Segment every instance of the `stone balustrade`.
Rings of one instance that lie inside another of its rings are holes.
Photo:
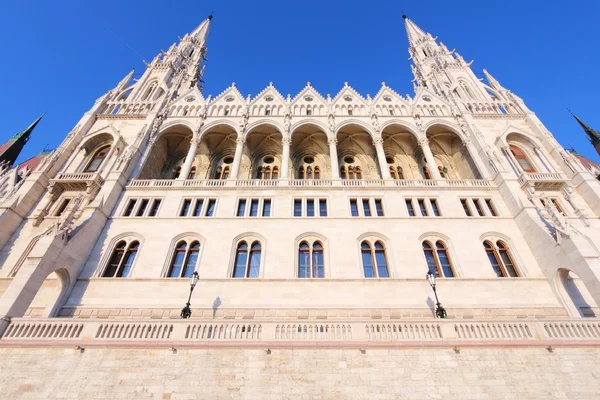
[[[594,320],[560,319],[514,319],[480,320],[446,319],[427,320],[342,322],[296,321],[268,321],[234,322],[175,319],[164,321],[106,319],[102,320],[13,318],[0,341],[0,347],[14,345],[22,346],[53,343],[57,345],[103,346],[131,344],[137,346],[158,345],[206,345],[213,343],[240,345],[246,342],[256,346],[301,345],[302,341],[313,346],[317,341],[324,345],[336,343],[351,346],[409,345],[415,343],[441,346],[480,345],[575,345],[583,343],[600,345],[600,321]]]
[[[326,189],[339,188],[400,188],[404,187],[411,188],[438,188],[442,187],[455,188],[471,188],[487,190],[497,187],[493,181],[478,179],[408,180],[365,179],[357,180],[327,179],[310,180],[298,179],[277,179],[271,180],[249,179],[243,179],[220,180],[216,179],[196,180],[150,179],[133,179],[127,186],[127,190],[195,190],[221,188],[228,189],[250,188],[254,189],[263,188],[274,189],[305,188],[322,188]]]
[[[521,186],[531,184],[537,189],[545,190],[546,189],[559,189],[560,187],[568,182],[568,178],[564,175],[560,173],[540,173],[537,172],[533,173],[522,173],[519,177],[518,181]]]

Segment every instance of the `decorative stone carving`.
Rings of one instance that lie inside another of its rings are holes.
[[[335,118],[333,114],[329,114],[328,119],[328,125],[329,129],[332,134],[335,132]]]

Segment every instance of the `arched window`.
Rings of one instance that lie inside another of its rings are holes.
[[[489,241],[485,241],[483,245],[489,260],[494,271],[498,277],[518,277],[519,275],[517,271],[511,255],[508,248],[505,243],[501,241],[497,241],[495,246]]]
[[[347,179],[346,168],[344,167],[343,166],[340,170],[340,175],[341,179]]]
[[[313,170],[311,166],[308,166],[306,169],[306,179],[313,179]]]
[[[298,175],[298,179],[305,179],[305,170],[303,166],[299,168]]]
[[[230,170],[229,166],[224,166],[226,167],[220,168],[217,171],[217,179],[221,179],[222,180],[227,179],[229,178]]]
[[[362,172],[360,167],[358,166],[356,166],[355,171],[356,179],[358,180],[362,179]]]
[[[355,179],[354,170],[355,169],[351,166],[350,165],[347,169],[347,179],[351,179],[349,180]]]
[[[180,165],[179,167],[177,167],[173,170],[172,179],[176,179],[180,176],[182,168]]]
[[[107,156],[110,149],[110,145],[107,145],[102,147],[95,151],[91,159],[87,165],[83,172],[97,172],[100,167]]]
[[[361,252],[364,274],[365,278],[388,278],[389,274],[388,265],[384,245],[378,240],[373,247],[368,241],[363,241],[361,244]]]
[[[448,169],[444,170],[446,169],[440,166],[438,166],[438,170],[441,177],[445,179],[446,178],[447,178],[446,172],[447,170]]]
[[[324,264],[323,247],[321,243],[316,240],[311,247],[306,241],[300,243],[298,250],[298,278],[324,278]]]
[[[233,275],[234,278],[255,278],[259,277],[261,256],[261,244],[257,241],[253,242],[249,249],[247,242],[242,241],[237,246]]]
[[[150,96],[150,95],[157,85],[156,82],[153,82],[148,88],[145,93],[142,97],[141,100],[143,101],[147,100]]]
[[[191,179],[190,180],[195,178],[196,172],[196,168],[195,166],[191,168],[189,173],[187,179]]]
[[[427,166],[423,166],[423,170],[424,178],[428,180],[432,179],[431,178],[431,175],[428,167]]]
[[[463,91],[469,98],[474,99],[474,97],[469,87],[465,82],[461,82],[460,85],[460,86]]]
[[[534,169],[533,165],[523,151],[519,148],[513,145],[510,145],[509,148],[511,152],[517,161],[524,172],[532,173],[536,172],[535,167]]]
[[[436,241],[435,247],[428,241],[423,241],[423,248],[428,268],[428,270],[440,277],[455,277],[453,269],[446,245],[441,241]]]
[[[399,180],[405,179],[402,167],[401,166],[397,166],[397,175]]]
[[[139,241],[133,241],[128,244],[126,240],[122,240],[117,243],[110,258],[107,266],[102,275],[102,277],[127,277],[129,274],[136,257],[139,246]]]
[[[175,251],[167,276],[173,278],[191,277],[195,269],[198,258],[200,247],[200,243],[197,241],[192,242],[188,248],[186,241],[182,241],[177,244]]]
[[[398,180],[398,176],[396,172],[396,171],[393,166],[390,166],[389,168],[389,172],[392,179]]]
[[[272,179],[278,179],[278,175],[279,171],[277,166],[273,167],[272,175]]]
[[[271,169],[268,165],[265,169],[264,167],[263,179],[268,180],[266,179],[271,179]]]

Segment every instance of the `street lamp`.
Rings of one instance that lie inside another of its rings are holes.
[[[435,313],[438,318],[446,318],[447,314],[445,309],[442,306],[438,299],[436,288],[436,277],[434,273],[431,272],[433,271],[428,271],[426,278],[428,282],[432,288],[435,296],[436,302],[436,308]]]
[[[181,311],[181,318],[186,319],[187,319],[191,317],[192,311],[190,307],[191,296],[194,289],[199,279],[198,271],[194,271],[191,277],[190,278],[190,291],[189,295],[188,300],[185,306]]]

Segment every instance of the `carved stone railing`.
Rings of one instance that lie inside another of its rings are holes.
[[[521,186],[529,185],[533,185],[535,189],[557,189],[569,181],[566,176],[560,173],[535,173],[522,173],[519,177],[518,181]]]
[[[482,346],[531,345],[545,346],[552,345],[581,345],[583,341],[588,345],[600,346],[600,321],[595,319],[519,319],[479,320],[447,319],[346,322],[342,321],[234,321],[230,322],[174,319],[162,321],[115,319],[93,320],[71,319],[45,319],[13,318],[0,340],[0,346],[53,345],[109,346],[113,343],[146,346],[154,344],[167,345],[207,345],[218,342],[222,344],[241,345],[245,342],[254,346],[280,345],[301,346],[303,342],[307,345],[326,345],[330,343],[341,343],[345,345],[376,346],[389,345],[398,346],[415,344],[449,346],[466,345]]]
[[[332,179],[279,179],[263,180],[257,179],[237,180],[233,179],[227,180],[210,179],[206,180],[145,179],[144,179],[133,179],[127,186],[127,190],[207,190],[218,188],[235,190],[241,188],[264,189],[277,189],[288,190],[298,188],[336,188],[340,189],[377,188],[435,188],[443,187],[454,188],[472,188],[488,190],[496,187],[493,181],[478,179],[453,179],[431,180],[415,180],[411,179],[403,180],[366,179],[354,180]]]
[[[104,181],[98,172],[85,172],[83,173],[59,173],[55,178],[50,180],[51,185],[55,185],[67,190],[80,190],[84,189],[91,192],[101,187]]]

